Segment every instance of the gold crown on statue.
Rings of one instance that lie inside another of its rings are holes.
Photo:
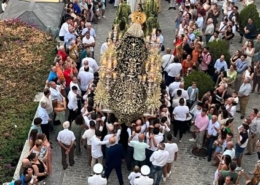
[[[146,21],[146,14],[142,12],[133,12],[131,18],[132,18],[132,22],[142,24]]]

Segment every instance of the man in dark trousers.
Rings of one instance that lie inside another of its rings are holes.
[[[106,169],[105,170],[105,176],[108,180],[110,174],[114,168],[116,171],[116,172],[119,182],[120,185],[122,185],[124,184],[122,174],[122,170],[121,165],[124,160],[124,153],[123,148],[121,144],[115,144],[116,140],[115,141],[115,137],[111,137],[109,140],[109,141],[111,145],[107,150],[106,155],[106,160],[105,165]]]

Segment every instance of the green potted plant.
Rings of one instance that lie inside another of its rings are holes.
[[[231,56],[229,52],[229,46],[227,42],[225,41],[220,40],[218,41],[209,42],[207,45],[209,47],[209,51],[211,55],[212,59],[210,64],[209,67],[209,74],[215,73],[214,72],[214,65],[217,59],[219,59],[221,55],[224,55],[225,57],[225,62],[226,60],[228,67],[229,65]]]
[[[200,71],[194,71],[184,78],[185,85],[185,89],[192,85],[192,82],[196,82],[197,86],[197,87],[199,90],[199,98],[200,98],[208,91],[213,89],[214,87],[214,83],[211,77],[205,73]]]
[[[253,21],[255,26],[258,31],[260,28],[260,19],[259,14],[257,10],[257,6],[255,4],[251,4],[247,6],[246,6],[241,10],[240,15],[240,30],[243,31],[243,28],[248,24],[248,20],[250,17]]]

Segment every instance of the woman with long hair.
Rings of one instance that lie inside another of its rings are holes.
[[[29,139],[30,151],[32,149],[35,144],[35,143],[37,136],[38,130],[36,129],[32,129],[30,132]]]
[[[215,173],[213,184],[216,184],[218,182],[219,172],[219,171],[223,170],[228,171],[229,169],[229,165],[232,161],[230,156],[229,155],[225,155],[220,158],[219,156],[218,156],[220,160],[220,162],[218,166],[218,168]]]
[[[84,119],[82,115],[78,115],[75,120],[71,123],[71,130],[74,134],[76,138],[76,154],[78,155],[82,154],[81,153],[80,143],[83,129],[85,127],[85,123]]]
[[[53,109],[56,114],[56,116],[54,122],[56,126],[56,136],[57,136],[60,130],[61,131],[63,129],[62,125],[66,120],[65,114],[67,107],[66,101],[65,97],[63,97],[63,101],[61,102],[57,100],[54,100],[53,103]],[[56,138],[58,137],[54,137]]]
[[[258,86],[257,89],[257,93],[260,94],[260,62],[258,62],[255,67],[253,81],[253,87],[252,92],[254,92],[256,88],[256,86]]]
[[[254,55],[255,51],[254,45],[253,41],[249,40],[249,42],[248,40],[242,49],[243,53],[247,55],[247,66],[253,66],[252,59]]]
[[[38,182],[40,182],[44,180],[47,176],[47,167],[42,161],[38,159],[37,155],[35,153],[31,153],[28,157],[28,159],[30,162],[34,171],[34,175],[37,176]]]
[[[45,162],[45,163],[47,167],[48,176],[49,175],[53,174],[52,173],[52,149],[50,144],[45,134],[38,134],[37,137],[37,139],[41,139],[43,141],[42,144],[47,150],[48,154],[44,162]]]

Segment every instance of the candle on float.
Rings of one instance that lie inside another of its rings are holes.
[[[162,66],[157,65],[156,68],[157,71],[159,71],[161,67]]]
[[[146,42],[150,42],[150,36],[146,36]]]
[[[113,61],[113,67],[116,68],[117,64],[117,60],[115,58]]]
[[[102,65],[106,65],[107,63],[106,59],[103,59],[101,63]]]
[[[138,78],[140,82],[142,80],[142,76],[140,75],[138,75]]]
[[[154,64],[154,57],[151,58],[151,63]]]
[[[117,77],[117,73],[115,72],[112,73],[112,78],[115,80]]]
[[[105,72],[101,72],[101,78],[104,79],[105,77]]]
[[[145,66],[145,70],[148,71],[149,67],[149,62],[146,62]]]
[[[146,80],[146,75],[143,75],[142,77],[142,81],[145,82]]]
[[[113,68],[112,67],[112,66],[111,62],[108,62],[107,67],[109,69]]]
[[[152,74],[155,70],[153,65],[150,70],[151,73],[152,71]]]
[[[108,38],[111,39],[112,35],[112,34],[111,30],[108,35]]]

